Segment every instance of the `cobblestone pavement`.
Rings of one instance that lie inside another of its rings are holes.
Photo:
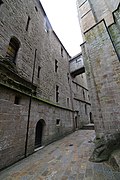
[[[112,170],[107,164],[103,163],[93,163],[88,160],[93,149],[94,145],[92,141],[93,140],[95,135],[93,130],[79,130],[58,141],[55,142],[38,151],[32,155],[22,160],[1,172],[0,176],[0,180],[120,180],[120,172],[112,171]]]

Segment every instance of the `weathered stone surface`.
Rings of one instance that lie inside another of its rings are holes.
[[[111,165],[113,168],[113,169],[120,172],[120,149],[116,149],[118,150],[113,151],[110,157],[108,162],[110,166]]]
[[[113,134],[107,134],[100,138],[101,139],[96,139],[95,142],[95,150],[93,152],[92,156],[90,157],[90,161],[97,162],[107,161],[109,158],[112,152],[117,149],[120,149],[120,133],[117,133]]]
[[[88,85],[90,91],[91,101],[91,105],[95,127],[96,135],[99,139],[96,143],[96,148],[91,159],[97,161],[108,160],[109,157],[112,151],[120,146],[119,144],[120,138],[119,140],[120,124],[120,4],[119,0],[114,1],[114,0],[107,1],[103,0],[99,1],[100,0],[92,0],[86,1],[78,0],[77,2],[79,18],[80,23],[83,34],[84,40],[85,42],[81,45],[82,49],[83,58],[87,75]],[[90,3],[91,9],[91,15],[89,10],[85,15],[82,8],[82,6],[86,5],[86,9],[84,6],[85,13],[86,11],[88,1]],[[89,19],[93,19],[93,15],[95,20],[95,24],[93,24],[93,21]],[[84,17],[80,17],[81,11]],[[86,26],[89,25],[89,28]]]
[[[85,81],[85,75],[77,77],[72,79],[69,70],[69,62],[70,56],[52,28],[44,10],[39,0],[22,0],[18,1],[14,0],[10,1],[4,0],[4,2],[0,7],[1,11],[0,12],[0,128],[0,140],[1,138],[0,147],[0,156],[1,154],[0,168],[3,168],[34,152],[35,146],[36,128],[39,121],[43,122],[43,129],[41,139],[41,143],[43,146],[52,142],[72,132],[75,125],[74,119],[76,110],[78,113],[78,128],[89,121],[88,119],[90,108],[89,103],[86,108],[88,109],[88,114],[85,113],[85,104],[88,100],[88,92]],[[15,63],[8,61],[11,59],[6,59],[6,56],[11,37],[14,37],[18,39],[20,43],[16,58]],[[80,94],[78,99],[85,100],[80,102],[74,99],[73,92]],[[56,102],[56,84],[59,88],[58,102]],[[57,72],[55,72],[55,60],[57,60],[58,64]],[[30,19],[27,30],[26,29],[28,18],[28,16]],[[78,90],[72,80],[74,80],[78,85]],[[83,97],[82,89],[84,89],[85,97]],[[55,123],[60,119],[60,124]],[[16,97],[19,102],[15,103]]]
[[[113,25],[112,25],[108,28],[104,20],[99,22],[85,33],[84,35],[86,43],[85,42],[82,46],[83,55],[83,59],[85,62],[85,67],[87,75],[88,85],[90,92],[91,100],[91,104],[95,126],[97,136],[101,137],[103,134],[110,133],[112,134],[120,130],[120,111],[119,113],[120,106],[120,74],[119,51],[119,44],[120,40],[119,31],[119,18],[119,10],[118,6],[116,10],[114,13],[114,18],[115,20]],[[105,7],[100,6],[100,10]],[[95,5],[96,7],[96,2]]]

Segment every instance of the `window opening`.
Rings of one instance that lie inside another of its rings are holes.
[[[67,98],[67,105],[69,108],[69,98]]]
[[[30,20],[30,16],[28,16],[26,28],[26,31],[28,31]]]
[[[55,72],[57,72],[58,66],[58,62],[59,61],[55,60]]]
[[[69,83],[70,76],[69,78],[69,73],[67,73],[67,78]]]
[[[85,113],[87,116],[87,105],[85,103]]]
[[[40,72],[41,68],[42,67],[38,66],[38,73],[37,77],[40,78]]]
[[[20,43],[18,39],[14,37],[13,36],[10,40],[6,55],[6,57],[10,60],[15,63],[16,58],[18,50],[20,46]]]
[[[35,7],[36,12],[38,12],[38,10],[36,6]]]
[[[56,102],[58,102],[59,98],[59,86],[56,85]]]
[[[85,94],[83,89],[83,99],[85,99]]]
[[[20,103],[20,97],[19,96],[15,96],[14,104],[15,104],[19,105]]]
[[[56,126],[60,126],[60,119],[56,119]]]

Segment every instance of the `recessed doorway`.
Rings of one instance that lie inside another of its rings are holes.
[[[35,136],[35,148],[38,148],[42,146],[42,141],[43,129],[45,124],[44,120],[39,120],[37,123],[36,127]]]

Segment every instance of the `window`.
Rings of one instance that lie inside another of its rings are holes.
[[[10,41],[7,51],[6,57],[10,60],[15,63],[16,58],[18,50],[20,46],[20,42],[19,41],[16,37],[12,37],[10,40]]]
[[[58,62],[59,61],[55,60],[55,72],[57,72],[58,66]]]
[[[58,102],[59,98],[59,86],[56,85],[56,102]]]
[[[56,126],[60,126],[60,119],[56,119]]]
[[[30,16],[28,16],[26,28],[26,31],[28,31],[30,20]]]
[[[19,96],[15,96],[14,104],[15,104],[19,105],[20,103],[20,97]]]
[[[69,73],[67,73],[67,78],[69,83],[70,76],[69,78]]]
[[[83,99],[85,99],[85,94],[83,89]]]
[[[87,116],[87,105],[85,103],[85,113]]]
[[[42,67],[38,66],[38,72],[37,76],[39,79],[40,76],[40,72],[41,68]]]
[[[67,107],[69,107],[69,98],[67,98]]]
[[[63,58],[63,48],[61,46],[61,55]]]
[[[4,3],[2,2],[4,1],[0,0],[0,5]]]
[[[36,6],[35,7],[36,12],[38,12],[38,10]]]

